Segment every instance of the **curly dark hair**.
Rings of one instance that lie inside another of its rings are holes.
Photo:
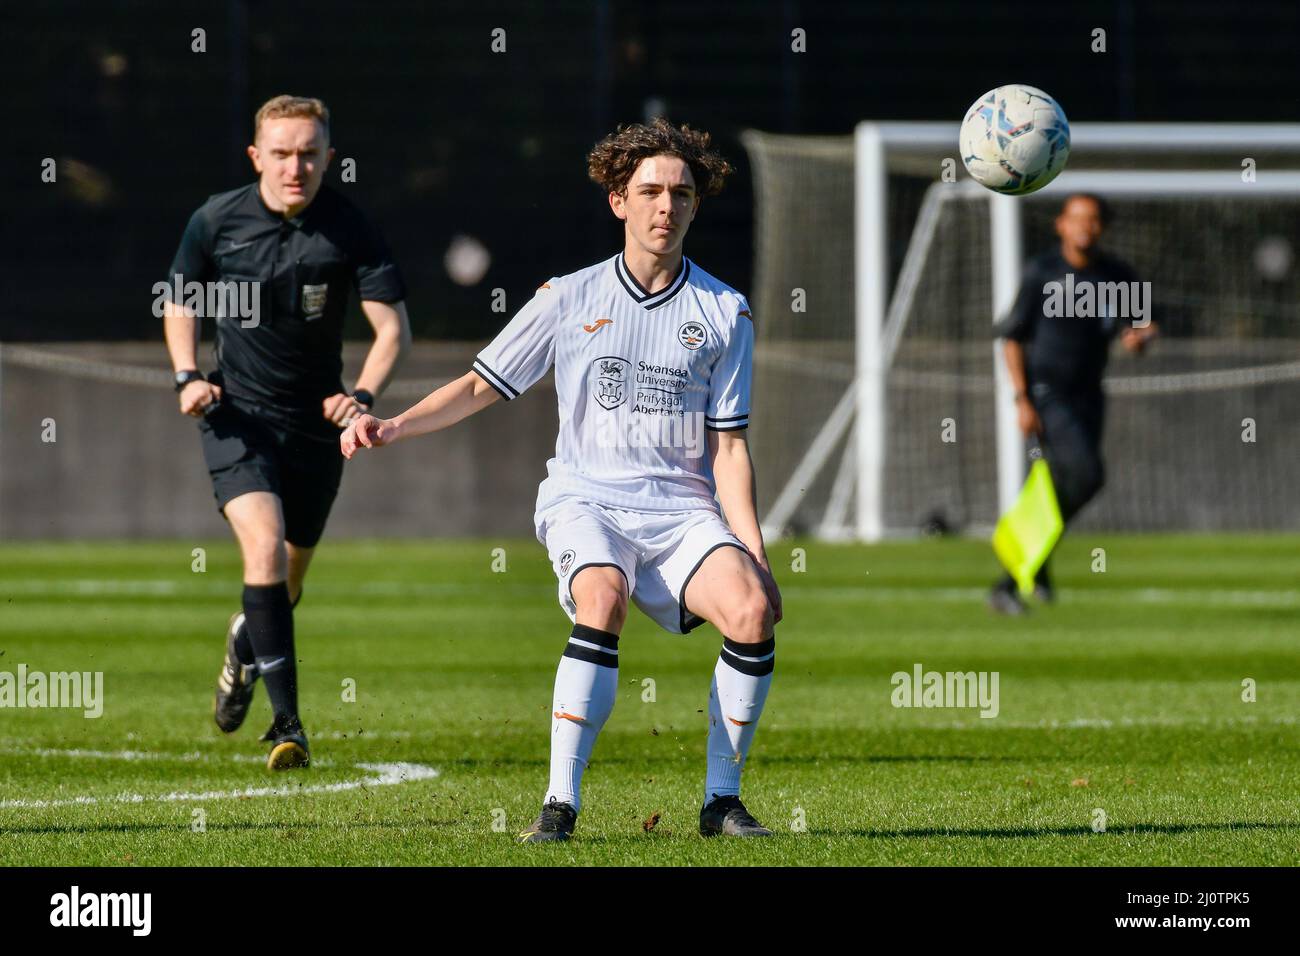
[[[599,142],[588,156],[588,176],[608,193],[625,194],[630,178],[641,161],[651,156],[666,155],[678,157],[688,164],[695,180],[697,196],[717,196],[734,168],[712,147],[710,133],[692,129],[686,124],[678,127],[661,117],[648,124],[623,125]]]

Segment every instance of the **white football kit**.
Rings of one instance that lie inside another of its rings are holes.
[[[690,577],[711,551],[724,546],[744,547],[719,516],[706,432],[747,428],[752,374],[753,326],[746,298],[684,258],[680,272],[666,288],[651,295],[628,273],[621,255],[544,284],[476,360],[472,368],[508,401],[512,400],[554,368],[559,418],[556,452],[538,492],[535,520],[538,539],[546,545],[559,581],[560,603],[572,619],[576,612],[568,582],[585,566],[615,566],[623,572],[633,601],[666,630],[683,633],[702,623],[681,604]]]

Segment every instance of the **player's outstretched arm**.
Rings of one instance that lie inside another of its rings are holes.
[[[345,428],[339,438],[343,456],[350,460],[359,448],[375,448],[390,444],[395,441],[444,429],[498,401],[499,393],[474,372],[470,372],[436,390],[409,409],[392,419],[380,419],[368,414],[361,416]]]

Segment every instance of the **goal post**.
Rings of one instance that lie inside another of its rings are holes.
[[[1006,376],[989,324],[1006,313],[1018,289],[1025,255],[1042,249],[1051,206],[1069,191],[1095,191],[1119,202],[1127,239],[1143,279],[1153,279],[1192,320],[1180,323],[1172,358],[1150,375],[1109,376],[1107,389],[1126,397],[1134,381],[1155,396],[1169,383],[1200,396],[1217,373],[1201,353],[1213,349],[1217,332],[1205,320],[1217,312],[1260,312],[1282,358],[1300,345],[1296,268],[1289,266],[1260,288],[1250,274],[1253,241],[1276,231],[1279,244],[1295,231],[1277,220],[1278,206],[1300,216],[1300,124],[1075,124],[1070,166],[1055,182],[1029,197],[1005,197],[983,189],[963,174],[943,182],[941,163],[956,160],[955,123],[862,123],[851,137],[817,137],[815,164],[800,149],[802,138],[749,132],[743,137],[755,165],[758,231],[755,289],[761,311],[757,377],[783,385],[776,427],[755,416],[756,444],[781,462],[760,477],[777,492],[763,520],[765,533],[800,532],[870,541],[919,530],[924,514],[906,512],[926,484],[951,478],[959,486],[958,527],[981,534],[1014,497],[1024,476],[1024,449]],[[1266,341],[1252,351],[1246,320],[1223,340],[1223,388],[1260,389],[1260,375],[1278,387],[1290,382],[1285,361],[1269,372]],[[915,398],[928,390],[962,409],[962,452],[941,454],[900,438],[900,429],[916,431],[916,415],[940,407]],[[1151,527],[1254,527],[1261,516],[1216,505],[1211,481],[1182,512],[1154,516]],[[784,319],[781,295],[813,270],[823,313]],[[1185,245],[1187,263],[1148,275],[1162,245]],[[1223,282],[1207,284],[1194,266],[1216,256]],[[848,252],[830,247],[851,208],[852,235]],[[1132,529],[1146,526],[1140,517],[1110,515],[1101,522]],[[1134,402],[1132,432],[1152,414]],[[1186,241],[1199,215],[1206,242]],[[1188,462],[1189,450],[1170,445],[1171,457]],[[796,224],[816,231],[811,238],[794,234]],[[1263,467],[1279,469],[1276,449]],[[835,282],[835,265],[851,274]],[[1117,441],[1134,441],[1121,427]],[[960,324],[958,336],[943,321]]]

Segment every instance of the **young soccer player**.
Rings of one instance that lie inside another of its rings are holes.
[[[581,807],[580,780],[617,694],[618,641],[630,599],[667,631],[685,634],[707,619],[725,635],[710,693],[707,767],[700,830],[703,835],[768,836],[739,800],[741,772],[773,678],[775,622],[781,620],[781,599],[767,562],[756,511],[754,477],[746,438],[752,370],[753,320],[745,298],[683,257],[682,244],[704,196],[716,195],[733,168],[711,147],[709,134],[660,121],[623,127],[600,142],[588,157],[589,174],[607,195],[610,209],[624,223],[624,249],[611,259],[545,283],[473,364],[473,370],[389,421],[362,414],[340,437],[343,456],[445,428],[501,399],[513,400],[554,366],[559,418],[557,447],[537,496],[536,536],[547,547],[559,584],[559,602],[575,623],[557,671],[552,712],[550,781],[541,814],[520,840],[534,842],[569,839]]]

